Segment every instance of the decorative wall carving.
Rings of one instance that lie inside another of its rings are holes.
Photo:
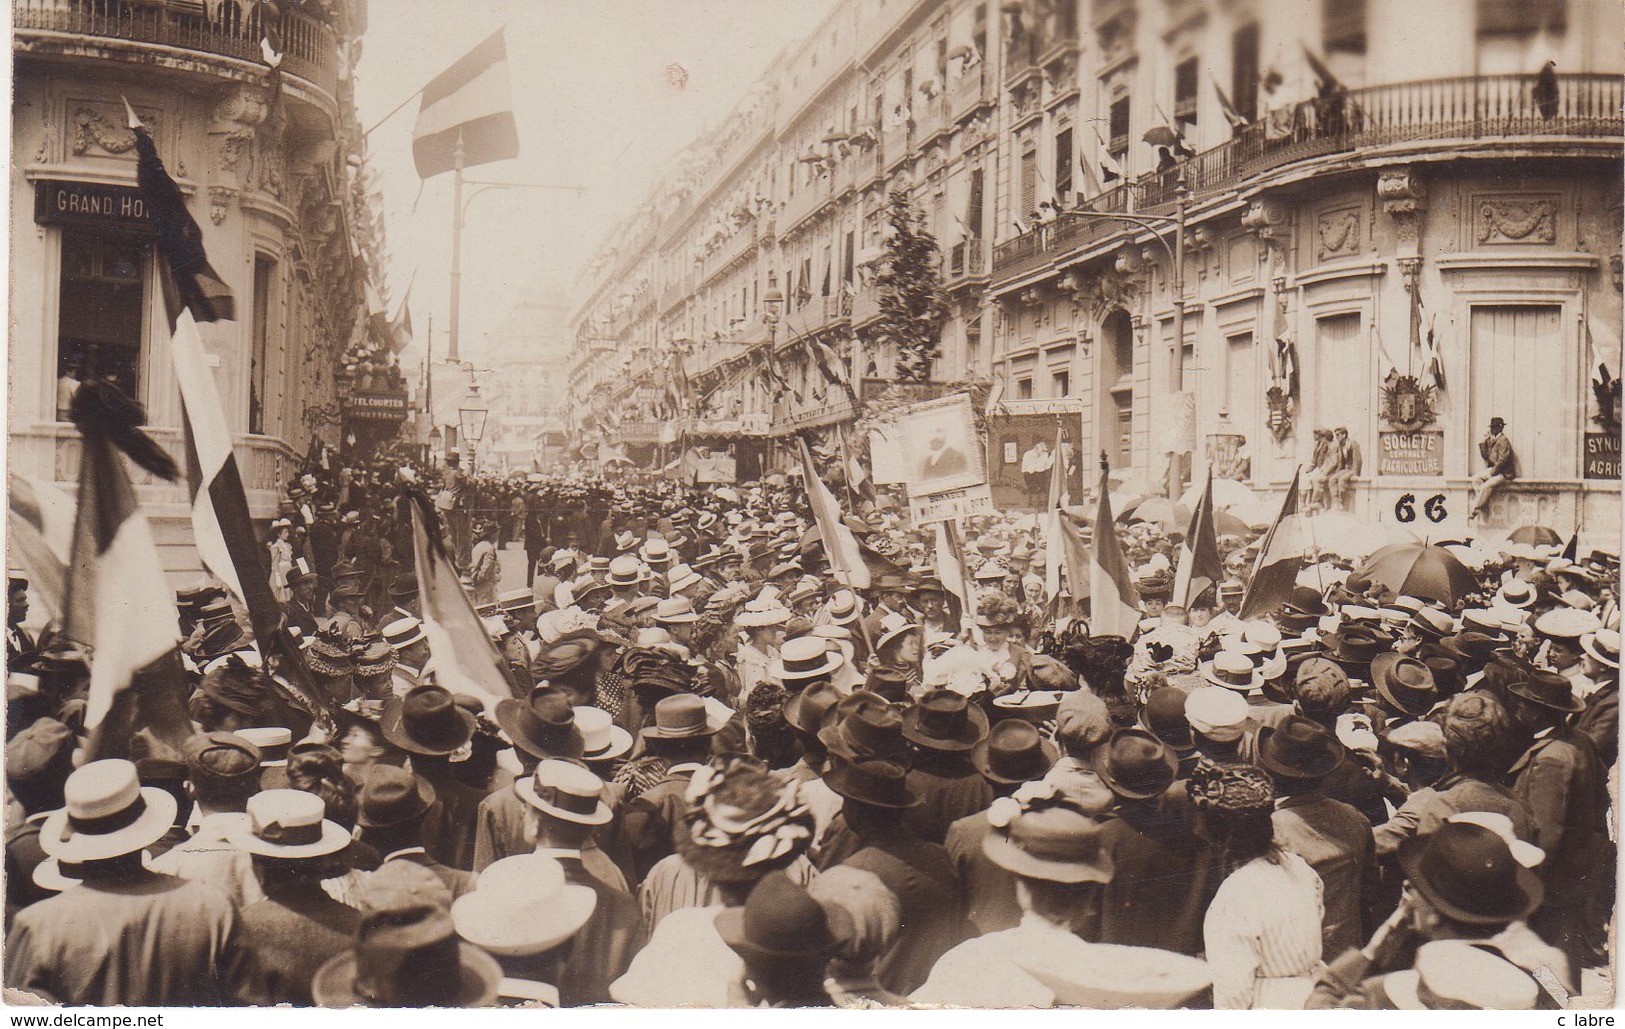
[[[1317,264],[1339,257],[1358,255],[1360,248],[1360,231],[1362,210],[1358,206],[1335,209],[1321,212],[1317,217],[1315,225],[1315,248]]]
[[[71,120],[73,125],[70,151],[75,156],[108,156],[121,157],[133,153],[135,142],[134,133],[127,127],[126,118],[121,105],[88,102],[77,106]],[[137,114],[155,135],[159,132],[157,113],[149,108],[137,108]],[[42,153],[50,141],[48,137],[41,145]]]
[[[1475,219],[1476,239],[1479,244],[1546,244],[1554,242],[1556,237],[1555,224],[1558,200],[1553,196],[1523,196],[1477,197]]]
[[[1385,212],[1392,220],[1396,237],[1396,248],[1402,257],[1414,256],[1418,252],[1422,218],[1427,206],[1426,184],[1414,169],[1406,167],[1381,171],[1377,182],[1377,194]]]
[[[216,145],[216,164],[220,181],[231,188],[246,188],[253,185],[258,148],[255,144],[257,132],[270,113],[269,99],[264,91],[251,86],[235,86],[221,96],[211,113],[208,131]]]

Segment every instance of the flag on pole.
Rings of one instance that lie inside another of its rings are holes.
[[[192,309],[199,320],[209,321],[235,318],[234,294],[208,262],[201,230],[186,207],[186,202],[177,185],[164,168],[148,131],[125,99],[128,126],[133,134],[138,158],[137,181],[151,212],[158,244],[172,273],[165,286],[178,296],[164,298],[172,311],[182,306]]]
[[[455,169],[454,151],[461,139],[464,167],[515,158],[519,155],[518,133],[514,116],[504,33],[501,28],[430,82],[421,93],[420,108],[413,132],[413,157],[419,176],[424,179]]]
[[[959,601],[961,625],[972,627],[973,633],[979,633],[975,626],[977,608],[974,582],[966,565],[961,535],[957,521],[949,519],[936,523],[936,546],[938,574],[945,590]]]
[[[65,613],[65,590],[75,514],[73,502],[62,490],[51,483],[33,479],[13,471],[9,476],[9,541],[21,565],[28,572],[31,586],[54,616],[61,618]]]
[[[79,496],[64,590],[63,636],[90,648],[92,655],[84,724],[92,732],[91,754],[109,756],[118,751],[134,727],[144,692],[160,693],[165,685],[180,691],[177,612],[151,532],[120,454],[162,479],[173,480],[179,473],[168,454],[140,430],[145,413],[109,383],[89,380],[77,388],[70,412],[82,438]],[[191,727],[183,715],[178,726],[173,718],[154,721],[152,728],[168,742],[183,742]],[[158,677],[138,691],[132,688],[144,671]],[[163,676],[162,658],[171,655],[170,676]]]
[[[1206,483],[1192,516],[1180,548],[1173,594],[1174,602],[1187,607],[1191,601],[1190,586],[1195,578],[1205,578],[1214,584],[1224,581],[1223,562],[1218,550],[1213,509],[1213,473],[1210,465],[1207,472]]]
[[[330,701],[316,688],[299,650],[285,629],[285,617],[270,588],[268,556],[253,523],[233,449],[233,441],[196,322],[234,318],[232,291],[215,277],[206,290],[188,290],[183,282],[200,277],[196,267],[211,271],[200,235],[179,191],[165,169],[146,128],[130,113],[138,151],[138,179],[157,229],[161,280],[176,287],[163,290],[172,331],[170,352],[181,399],[194,544],[205,566],[243,602],[262,657],[271,663],[272,681],[328,731],[336,731],[336,714]]]
[[[811,453],[804,437],[798,437],[804,483],[832,576],[843,585],[852,589],[864,589],[870,586],[869,570],[852,530],[845,524],[841,511],[833,495],[817,474]]]
[[[1210,76],[1215,92],[1221,108],[1222,113],[1231,126],[1233,131],[1238,131],[1250,124],[1250,119],[1242,114],[1235,106],[1231,99],[1219,83],[1216,77]]]
[[[1103,452],[1101,459],[1101,471],[1098,488],[1098,498],[1089,568],[1091,606],[1090,629],[1093,636],[1114,635],[1131,640],[1140,622],[1139,598],[1116,531],[1110,501],[1109,465]]]
[[[512,697],[512,690],[503,670],[503,662],[464,588],[451,558],[446,552],[432,503],[425,494],[415,490],[408,493],[411,504],[413,552],[421,596],[424,627],[438,682],[450,691],[477,694],[490,712],[498,701]]]
[[[1067,587],[1075,598],[1079,596],[1088,575],[1087,557],[1076,530],[1068,524],[1065,509],[1072,503],[1067,484],[1067,458],[1064,446],[1064,432],[1058,425],[1052,459],[1045,532],[1045,550],[1046,564],[1045,585],[1048,598],[1052,601],[1059,597],[1061,590],[1061,571],[1065,570]]]
[[[1099,176],[1092,163],[1084,158],[1080,148],[1074,152],[1073,159],[1078,167],[1080,180],[1085,184],[1085,190],[1084,197],[1091,198],[1098,195],[1104,191],[1104,187]]]
[[[1297,577],[1305,562],[1305,525],[1298,511],[1301,470],[1296,471],[1277,517],[1265,537],[1239,615],[1242,620],[1251,620],[1272,614],[1291,596]]]

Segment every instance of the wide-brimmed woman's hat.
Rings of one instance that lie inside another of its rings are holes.
[[[160,839],[174,823],[178,803],[170,793],[158,788],[140,786],[136,765],[123,759],[108,759],[87,763],[69,775],[64,787],[65,807],[48,815],[40,829],[39,846],[49,856],[71,863],[108,859],[136,853]]]
[[[987,716],[980,707],[971,705],[965,696],[947,689],[935,689],[927,693],[902,715],[902,733],[904,738],[920,747],[935,751],[958,752],[969,751],[986,738],[989,730]]]
[[[431,685],[413,687],[404,697],[386,700],[381,717],[381,729],[387,739],[396,746],[410,753],[426,755],[448,755],[458,750],[472,738],[476,725],[474,716],[456,705],[451,693],[442,687]]]
[[[251,854],[282,859],[303,859],[327,856],[342,850],[351,843],[351,834],[337,823],[325,818],[325,804],[321,797],[301,790],[274,789],[262,791],[249,798],[246,805],[247,821],[228,830],[228,839],[238,849]]]
[[[568,884],[562,867],[556,859],[538,854],[522,854],[499,859],[480,872],[475,889],[455,899],[450,912],[459,937],[493,955],[516,956],[541,954],[573,937],[591,917],[597,905],[597,893],[589,886]]]
[[[1474,824],[1448,822],[1426,836],[1413,838],[1401,846],[1398,860],[1408,880],[1438,912],[1456,921],[1476,925],[1506,924],[1524,918],[1539,905],[1545,893],[1541,879],[1515,859],[1505,841],[1493,830]]]
[[[996,828],[983,841],[984,854],[996,865],[1024,877],[1059,883],[1110,882],[1114,872],[1114,863],[1099,822],[1070,805],[1058,804],[1018,812],[1003,829]]]
[[[684,862],[706,880],[717,884],[754,881],[773,869],[783,868],[805,852],[813,837],[814,820],[795,781],[785,783],[746,759],[732,758],[700,768],[690,780],[684,795],[684,830],[678,831],[677,848]]]

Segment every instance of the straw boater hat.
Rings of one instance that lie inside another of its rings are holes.
[[[87,763],[69,775],[64,788],[65,807],[48,815],[40,828],[39,845],[47,855],[72,864],[113,858],[138,853],[164,836],[174,822],[177,806],[174,796],[159,788],[140,786],[136,765],[124,759],[109,759]]]
[[[547,759],[539,763],[534,774],[515,781],[515,793],[529,805],[545,815],[582,825],[595,826],[607,824],[613,816],[602,798],[604,782],[583,766],[567,760]]]
[[[756,598],[746,603],[745,607],[735,618],[735,623],[742,627],[762,627],[782,624],[788,621],[792,615],[791,611],[775,599]]]
[[[1612,629],[1601,629],[1581,637],[1580,644],[1585,653],[1606,666],[1617,670],[1619,666],[1620,632]]]
[[[1412,968],[1389,973],[1381,978],[1381,991],[1397,1010],[1529,1010],[1534,1008],[1539,995],[1539,985],[1530,975],[1504,958],[1467,940],[1450,939],[1428,942],[1418,948]]]
[[[1200,663],[1198,670],[1202,677],[1212,685],[1244,693],[1259,689],[1263,685],[1264,678],[1261,672],[1246,654],[1222,649],[1209,661]]]
[[[826,649],[824,638],[807,636],[787,640],[780,651],[780,657],[769,667],[769,674],[782,682],[808,680],[830,675],[844,664],[844,657],[840,652]]]
[[[261,791],[248,799],[246,807],[247,821],[228,830],[228,840],[239,850],[260,856],[285,859],[301,859],[327,856],[342,850],[351,843],[351,834],[337,823],[324,818],[325,804],[319,796],[301,790],[274,789]]]
[[[422,622],[417,618],[409,615],[387,623],[382,630],[383,639],[397,652],[427,638],[424,632]]]
[[[455,900],[450,911],[458,935],[486,952],[500,956],[520,956],[540,954],[565,942],[583,927],[596,909],[597,895],[591,886],[568,884],[563,868],[556,859],[538,854],[523,854],[502,858],[481,871],[475,889]]]
[[[578,706],[574,708],[575,724],[583,739],[582,759],[589,762],[613,760],[623,756],[631,750],[634,741],[630,732],[621,726],[614,724],[610,713],[599,708],[587,706]]]

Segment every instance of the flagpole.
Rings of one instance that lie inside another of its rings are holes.
[[[453,153],[454,165],[454,189],[451,264],[450,277],[450,320],[448,361],[454,363],[459,362],[461,262],[461,239],[463,227],[463,197],[465,150],[462,131],[460,127]]]

